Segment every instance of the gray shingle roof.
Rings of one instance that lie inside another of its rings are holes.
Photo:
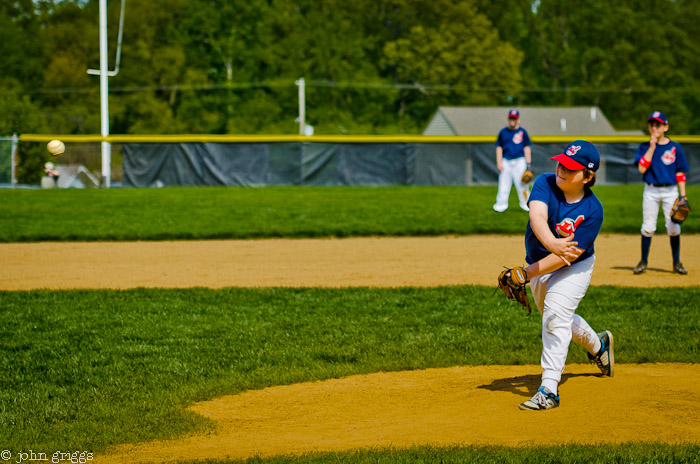
[[[642,131],[616,131],[598,107],[518,107],[521,116],[520,124],[532,135],[643,135]],[[424,131],[423,135],[497,135],[500,130],[507,125],[507,115],[510,107],[440,107]]]

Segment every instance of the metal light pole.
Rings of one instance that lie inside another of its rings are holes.
[[[100,48],[100,90],[101,112],[101,136],[106,138],[109,134],[108,84],[108,62],[107,39],[107,15],[106,0],[99,0],[99,26]],[[106,141],[101,141],[102,168],[103,187],[109,188],[111,183],[111,144]]]
[[[100,50],[100,70],[88,69],[88,74],[100,76],[101,127],[101,135],[106,138],[109,134],[108,86],[108,77],[113,77],[117,75],[119,71],[122,43],[125,4],[125,0],[121,0],[120,18],[118,36],[117,53],[114,71],[108,71],[107,22],[107,13],[106,0],[99,0],[99,28]],[[109,189],[111,182],[111,143],[104,141],[101,144],[103,186]]]

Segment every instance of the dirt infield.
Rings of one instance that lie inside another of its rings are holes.
[[[463,367],[365,375],[333,380],[268,388],[196,404],[189,409],[216,421],[214,433],[174,440],[118,447],[96,461],[101,463],[156,462],[294,454],[315,451],[334,451],[383,446],[408,447],[418,444],[445,445],[499,444],[517,446],[533,444],[550,445],[570,443],[589,444],[647,441],[671,443],[698,442],[700,435],[700,365],[669,364],[617,365],[616,378],[599,377],[591,365],[568,365],[560,388],[561,408],[542,412],[520,411],[516,405],[533,395],[539,385],[539,366],[495,366]]]
[[[600,378],[593,367],[585,365],[567,366],[561,388],[562,406],[556,410],[536,413],[519,411],[516,405],[532,395],[539,384],[540,366],[481,366],[376,374],[251,391],[194,405],[189,409],[212,419],[217,426],[211,433],[168,441],[125,445],[111,449],[108,455],[97,457],[96,462],[156,462],[234,458],[386,446],[478,444],[502,444],[507,445],[652,441],[697,443],[700,439],[700,365],[658,364],[650,365],[617,365],[615,378]],[[476,284],[493,285],[502,267],[524,264],[523,237],[478,236],[470,237],[396,238],[173,242],[0,244],[0,290],[161,287],[167,288],[210,287],[320,286],[325,287],[365,286],[382,287]],[[631,271],[639,257],[639,237],[610,235],[598,237],[593,285],[649,286],[687,286],[700,284],[700,236],[683,236],[682,255],[689,276],[672,275],[668,238],[655,238],[647,274],[634,277]],[[601,433],[601,416],[606,418],[605,432]]]
[[[524,264],[524,245],[522,236],[470,236],[464,237],[389,238],[361,238],[314,240],[246,240],[167,242],[0,244],[0,290],[25,290],[34,289],[163,287],[168,288],[211,287],[321,286],[326,287],[367,286],[381,287],[454,285],[467,284],[494,285],[498,274],[503,267]],[[672,273],[669,240],[664,236],[655,237],[651,250],[649,271],[645,275],[633,276],[631,271],[639,259],[640,240],[638,236],[604,235],[596,240],[596,264],[592,284],[647,287],[700,285],[700,235],[683,236],[681,255],[689,274],[683,277]]]

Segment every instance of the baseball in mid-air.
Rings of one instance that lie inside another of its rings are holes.
[[[59,156],[64,153],[65,149],[65,146],[63,142],[59,140],[52,140],[47,144],[47,148],[51,155],[54,156]]]

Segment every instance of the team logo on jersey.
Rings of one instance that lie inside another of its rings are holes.
[[[566,154],[569,156],[574,156],[581,148],[581,146],[571,146],[566,150]]]
[[[575,232],[576,229],[581,223],[584,219],[584,215],[580,215],[574,220],[570,218],[566,218],[556,225],[556,230],[560,237],[568,237]]]
[[[676,147],[673,147],[669,150],[665,151],[661,158],[662,162],[666,165],[669,165],[674,163],[676,159]]]
[[[523,139],[523,134],[522,130],[520,131],[519,131],[515,134],[514,135],[512,140],[514,144],[518,144],[522,143]]]

